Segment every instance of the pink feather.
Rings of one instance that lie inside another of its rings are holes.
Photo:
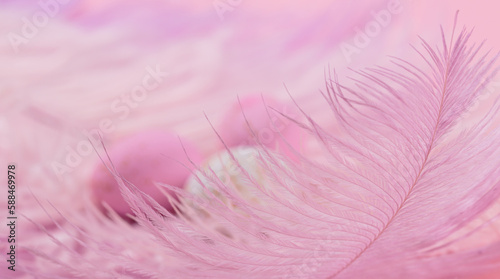
[[[305,120],[296,120],[295,124],[311,134],[311,148],[304,151],[290,150],[299,158],[298,163],[275,153],[262,145],[257,160],[268,180],[257,177],[229,152],[241,172],[242,179],[260,203],[252,203],[239,195],[215,175],[215,170],[197,166],[197,178],[209,200],[168,185],[158,185],[178,193],[177,214],[172,214],[125,179],[126,175],[117,172],[106,152],[96,145],[97,151],[120,185],[123,196],[134,212],[137,225],[128,224],[109,208],[110,216],[104,216],[86,196],[80,186],[88,180],[89,163],[81,163],[82,171],[60,181],[48,167],[33,168],[30,176],[19,181],[33,189],[22,189],[19,202],[30,201],[32,205],[23,205],[23,221],[20,225],[19,271],[13,275],[5,272],[7,264],[2,261],[0,275],[9,278],[467,278],[500,270],[500,237],[481,243],[476,242],[487,228],[498,231],[500,183],[500,131],[493,121],[498,115],[499,104],[495,103],[484,117],[469,127],[462,126],[463,117],[483,94],[488,83],[495,75],[495,59],[483,54],[480,48],[469,43],[470,32],[465,29],[459,32],[452,31],[450,40],[441,32],[442,47],[437,48],[422,40],[422,46],[414,49],[421,60],[410,61],[394,58],[390,66],[355,71],[354,77],[343,85],[336,73],[327,74],[323,104],[311,98],[310,90],[296,99]],[[103,118],[115,96],[105,95],[107,80],[114,91],[126,90],[128,85],[114,85],[138,74],[124,71],[122,76],[106,71],[111,63],[121,64],[119,57],[111,55],[114,44],[95,35],[91,44],[95,58],[115,57],[116,61],[76,59],[77,69],[99,69],[106,78],[89,75],[82,77],[68,75],[67,89],[58,87],[59,81],[25,72],[26,79],[35,80],[33,88],[50,88],[67,100],[67,104],[50,106],[50,98],[31,96],[29,102],[18,102],[11,96],[7,104],[19,105],[11,123],[19,125],[38,121],[30,131],[22,131],[25,142],[16,142],[23,149],[13,149],[10,142],[0,142],[0,149],[10,157],[39,156],[31,161],[51,157],[38,150],[55,150],[81,138],[72,126],[78,117],[87,118],[91,124]],[[158,103],[146,104],[148,113],[167,119],[160,123],[205,143],[204,154],[225,151],[216,149],[218,138],[201,114],[202,107],[191,100],[201,96],[202,101],[217,103],[209,107],[208,116],[217,115],[220,105],[235,101],[214,91],[208,94],[170,96],[174,101],[151,96]],[[63,14],[77,24],[91,29],[107,16],[110,8],[95,1],[83,1]],[[179,93],[223,87],[199,76],[178,74],[171,82]],[[192,48],[181,40],[184,35],[202,36],[200,30],[182,33],[166,28],[164,38],[141,33],[144,44],[153,51],[156,45],[170,39],[178,39],[174,46]],[[76,88],[96,91],[87,103],[95,103],[86,116],[73,116],[71,106],[76,107],[89,96],[61,95]],[[286,54],[302,50],[303,44],[321,41],[322,32],[311,34],[308,40],[277,40],[276,45],[288,46]],[[132,131],[146,122],[153,126],[145,114],[129,120]],[[222,40],[214,19],[210,19],[203,30]],[[138,7],[151,6],[174,17],[179,11],[167,11],[162,4],[150,1]],[[334,45],[352,35],[339,31],[325,44]],[[153,61],[135,50],[123,48],[123,55]],[[51,61],[65,61],[65,49],[51,53]],[[183,59],[164,53],[162,58],[181,67]],[[231,208],[208,189],[214,189],[235,205]],[[245,88],[244,80],[230,80],[229,88]],[[335,22],[326,16],[313,21],[318,25]],[[208,72],[212,61],[193,62]],[[250,38],[236,37],[229,44],[262,36],[254,33]],[[309,111],[325,105],[316,120]],[[179,3],[179,10],[191,9],[208,13],[206,8],[182,7]],[[162,84],[155,92],[170,92],[169,85]],[[211,218],[202,218],[196,212],[201,207]],[[353,26],[365,23],[361,16],[358,21],[345,21]],[[32,136],[53,140],[33,143]],[[192,79],[196,79],[195,89],[185,89]],[[115,138],[108,136],[100,142],[105,146]],[[263,23],[254,29],[265,33],[267,28]],[[55,25],[56,31],[71,33],[61,26]],[[102,32],[119,32],[112,25]],[[323,58],[329,53],[325,50],[315,57]],[[14,80],[8,86],[15,89],[19,84]],[[309,21],[319,12],[315,11],[308,15]],[[136,6],[123,7],[124,13]],[[309,34],[306,29],[294,35]],[[6,244],[2,233],[2,251]],[[293,33],[283,38],[295,38]],[[67,48],[68,53],[80,53]],[[48,111],[37,107],[52,107]]]

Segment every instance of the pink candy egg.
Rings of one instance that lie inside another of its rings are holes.
[[[201,163],[201,156],[195,146],[185,140],[180,141],[177,135],[159,131],[147,131],[138,133],[122,140],[108,148],[108,154],[118,173],[141,190],[153,198],[168,210],[172,211],[173,209],[166,196],[155,186],[155,182],[171,185],[181,188],[191,173],[191,164],[186,155],[196,164]],[[133,211],[121,195],[118,183],[102,162],[98,163],[91,180],[91,190],[95,201],[100,205],[104,202],[122,216]],[[174,194],[165,188],[166,193]],[[182,146],[184,144],[185,152]]]
[[[225,115],[222,125],[218,130],[224,142],[228,147],[243,146],[251,146],[255,145],[259,142],[270,148],[295,160],[294,152],[289,149],[288,144],[296,150],[301,150],[300,146],[303,141],[304,133],[296,124],[275,111],[276,110],[295,120],[299,115],[297,109],[292,106],[267,97],[264,98],[265,104],[260,95],[251,95],[241,99],[233,105]]]

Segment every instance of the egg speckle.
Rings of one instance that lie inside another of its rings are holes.
[[[253,180],[267,188],[270,181],[259,163],[259,149],[254,147],[239,146],[241,147],[232,148],[230,151],[237,161],[236,163],[231,157],[231,154],[226,150],[219,152],[208,159],[203,165],[203,170],[208,176],[206,176],[198,170],[187,180],[185,188],[187,192],[201,197],[208,200],[210,199],[210,194],[206,192],[204,186],[216,197],[231,207],[234,207],[233,203],[213,186],[213,182],[210,181],[208,177],[212,177],[220,180],[223,185],[230,188],[237,195],[248,201],[259,204],[259,200],[255,196],[255,191],[259,191],[243,172],[245,172],[252,177]],[[215,177],[211,171],[215,173]],[[201,183],[197,180],[200,179]]]
[[[221,201],[227,208],[222,210],[231,210],[240,218],[249,218],[249,212],[240,207],[235,200],[240,199],[252,206],[266,206],[267,200],[266,196],[270,193],[276,194],[275,190],[274,181],[261,162],[267,160],[265,157],[261,157],[262,150],[256,147],[240,146],[231,149],[222,151],[214,155],[204,162],[201,169],[193,173],[186,183],[185,190],[190,194],[188,197],[196,196],[198,201],[194,201],[189,198],[181,200],[185,208],[184,214],[195,223],[203,224],[203,227],[208,228],[224,236],[235,240],[244,242],[231,227],[218,213],[214,213],[210,205],[218,207]],[[229,195],[224,192],[227,191],[233,194]],[[237,162],[230,156],[233,155]],[[216,182],[220,179],[220,183]]]

